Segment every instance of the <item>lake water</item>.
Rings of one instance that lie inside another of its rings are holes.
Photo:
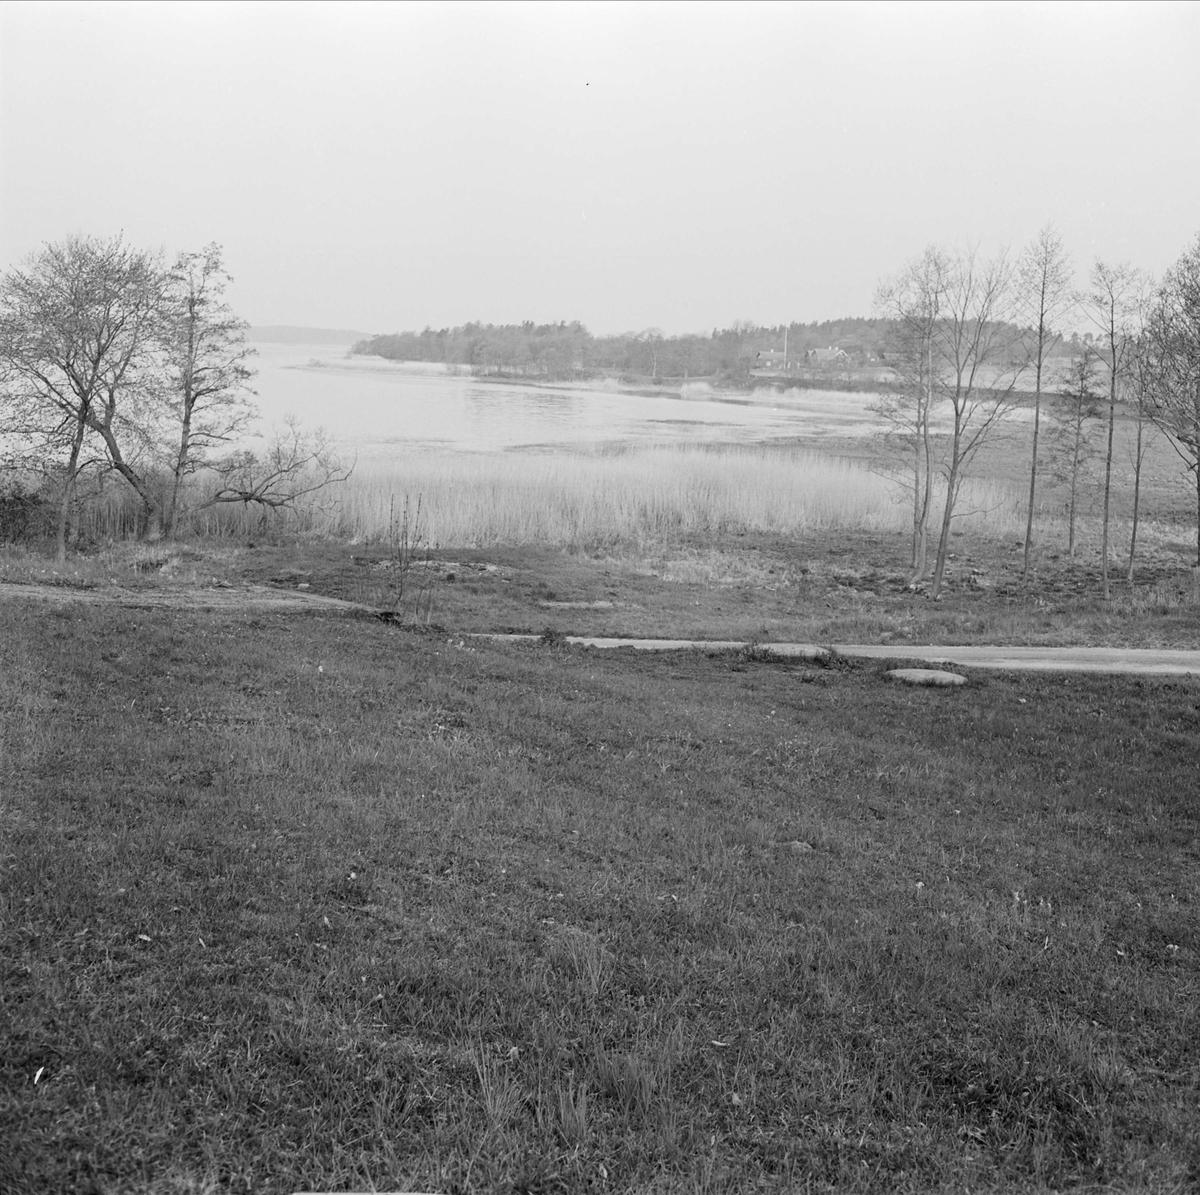
[[[294,413],[307,428],[325,427],[343,447],[354,450],[361,459],[383,458],[423,449],[476,452],[544,451],[619,443],[759,443],[825,434],[857,435],[874,429],[867,407],[868,395],[797,390],[785,395],[723,395],[669,391],[653,396],[622,393],[601,385],[532,387],[444,374],[417,372],[372,358],[347,359],[329,346],[257,344],[255,389],[265,424]]]

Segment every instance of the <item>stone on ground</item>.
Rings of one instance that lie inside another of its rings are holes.
[[[911,685],[946,687],[966,684],[966,676],[942,670],[915,668],[889,670],[885,675],[890,679]]]

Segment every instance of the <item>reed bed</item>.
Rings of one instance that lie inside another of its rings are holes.
[[[366,542],[386,538],[399,504],[421,500],[421,528],[429,544],[476,548],[498,544],[590,547],[642,543],[682,536],[752,532],[788,534],[843,530],[905,532],[912,516],[896,483],[858,463],[800,450],[673,448],[648,447],[607,454],[535,456],[424,455],[361,467],[340,492],[335,505],[313,516],[313,530]],[[960,501],[962,530],[978,534],[1018,534],[1021,527],[1020,497],[1007,486],[980,482],[967,487]]]
[[[191,530],[202,535],[250,535],[281,528],[362,543],[383,542],[393,537],[406,501],[410,509],[410,532],[420,502],[419,533],[424,544],[451,548],[533,545],[587,549],[634,548],[689,537],[744,533],[794,534],[847,531],[907,534],[911,524],[911,505],[900,483],[862,463],[798,448],[693,445],[680,447],[646,446],[585,453],[481,454],[423,452],[360,464],[347,482],[309,494],[292,509],[266,511],[254,505],[226,504],[203,508],[204,476],[197,477]],[[1023,533],[1023,506],[1019,488],[1001,481],[969,479],[957,505],[956,528],[969,536],[1020,537]],[[76,514],[83,544],[130,539],[143,530],[139,504],[127,487],[108,483],[87,494]],[[930,530],[940,517],[943,494],[936,493]]]

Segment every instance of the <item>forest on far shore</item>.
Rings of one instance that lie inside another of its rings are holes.
[[[468,365],[474,373],[563,378],[598,372],[674,378],[742,378],[755,369],[785,370],[874,366],[887,367],[896,343],[896,321],[889,318],[851,317],[819,322],[761,326],[745,321],[705,334],[665,335],[656,329],[596,337],[579,321],[544,324],[525,323],[497,325],[474,322],[455,327],[372,336],[356,343],[352,352],[395,360]],[[1065,357],[1076,356],[1093,337],[1088,332],[1081,338],[1076,334],[1058,341],[1055,351]]]

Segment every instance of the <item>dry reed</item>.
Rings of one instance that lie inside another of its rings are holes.
[[[896,484],[858,463],[800,450],[739,448],[725,449],[648,447],[608,454],[555,456],[431,454],[361,467],[340,493],[335,507],[314,520],[313,530],[368,542],[385,537],[393,496],[420,494],[425,514],[424,533],[431,544],[465,547],[507,544],[582,546],[640,543],[683,535],[762,532],[786,534],[844,529],[905,532],[912,517]],[[1010,535],[1020,531],[1019,496],[1005,486],[969,483],[960,502],[962,530],[977,534]]]
[[[647,545],[690,536],[716,536],[739,532],[789,535],[840,530],[906,534],[911,527],[911,508],[900,485],[859,462],[800,449],[775,447],[647,446],[591,453],[517,454],[418,453],[359,464],[348,482],[310,494],[287,512],[233,504],[197,509],[191,520],[192,530],[203,535],[245,535],[280,527],[362,543],[387,541],[396,502],[421,500],[423,542],[431,546],[468,548],[504,544],[641,550]],[[955,527],[971,536],[1020,537],[1024,525],[1019,490],[999,481],[967,480],[959,500]],[[111,484],[91,495],[79,512],[82,537],[91,543],[128,538],[139,530],[139,509],[133,493]],[[933,513],[940,514],[941,494],[937,494]]]

